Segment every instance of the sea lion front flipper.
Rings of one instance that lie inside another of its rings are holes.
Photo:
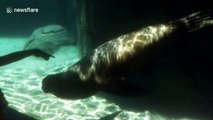
[[[145,93],[142,87],[141,87],[126,80],[120,79],[115,79],[117,80],[113,80],[113,82],[112,82],[107,85],[103,87],[105,89],[102,91],[109,93],[119,96],[126,97],[136,97],[143,96]]]
[[[122,111],[119,111],[115,112],[111,114],[105,116],[99,119],[100,120],[114,120],[114,118],[118,116]]]

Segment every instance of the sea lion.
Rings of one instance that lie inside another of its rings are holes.
[[[212,16],[212,12],[206,11],[208,12],[198,12],[177,20],[169,22],[165,24],[160,24],[143,28],[139,30],[116,38],[104,43],[86,55],[76,63],[68,68],[65,72],[62,72],[57,74],[49,75],[43,79],[42,84],[42,88],[45,93],[51,93],[61,98],[76,99],[80,99],[88,97],[94,94],[99,91],[103,91],[111,93],[116,95],[123,96],[136,96],[140,94],[142,89],[136,85],[132,84],[126,80],[127,73],[136,68],[140,65],[143,65],[146,59],[153,55],[152,53],[158,50],[158,48],[167,42],[167,38],[178,32],[191,32],[209,25],[213,24]],[[168,39],[171,41],[173,39]]]

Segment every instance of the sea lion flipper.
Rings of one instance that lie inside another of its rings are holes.
[[[114,120],[114,118],[118,116],[122,111],[119,111],[115,112],[111,114],[105,116],[99,119],[100,120]]]
[[[188,17],[185,17],[175,21],[172,21],[173,24],[179,25],[179,26],[181,29],[180,25],[184,28],[189,32],[195,31],[205,27],[208,26],[213,25],[213,12],[208,10],[209,11],[200,11],[187,16]]]

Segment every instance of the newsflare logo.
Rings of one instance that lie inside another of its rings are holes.
[[[6,10],[7,13],[12,13],[13,12],[13,8],[11,7],[7,7]]]
[[[25,7],[27,8],[13,8],[9,6],[6,8],[6,13],[10,13],[8,14],[13,13],[38,13],[39,11],[39,9],[37,8]]]

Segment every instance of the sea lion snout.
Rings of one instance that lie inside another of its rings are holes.
[[[43,92],[48,93],[48,84],[51,79],[50,78],[51,75],[50,75],[46,77],[42,80],[42,88]]]
[[[46,86],[47,86],[47,79],[48,81],[47,77],[45,77],[42,82],[42,88],[43,92],[48,93],[48,90]]]
[[[42,81],[42,88],[43,92],[48,93],[52,92],[56,90],[60,84],[59,83],[60,79],[62,79],[60,74],[56,74],[52,75],[49,75],[45,77]]]

